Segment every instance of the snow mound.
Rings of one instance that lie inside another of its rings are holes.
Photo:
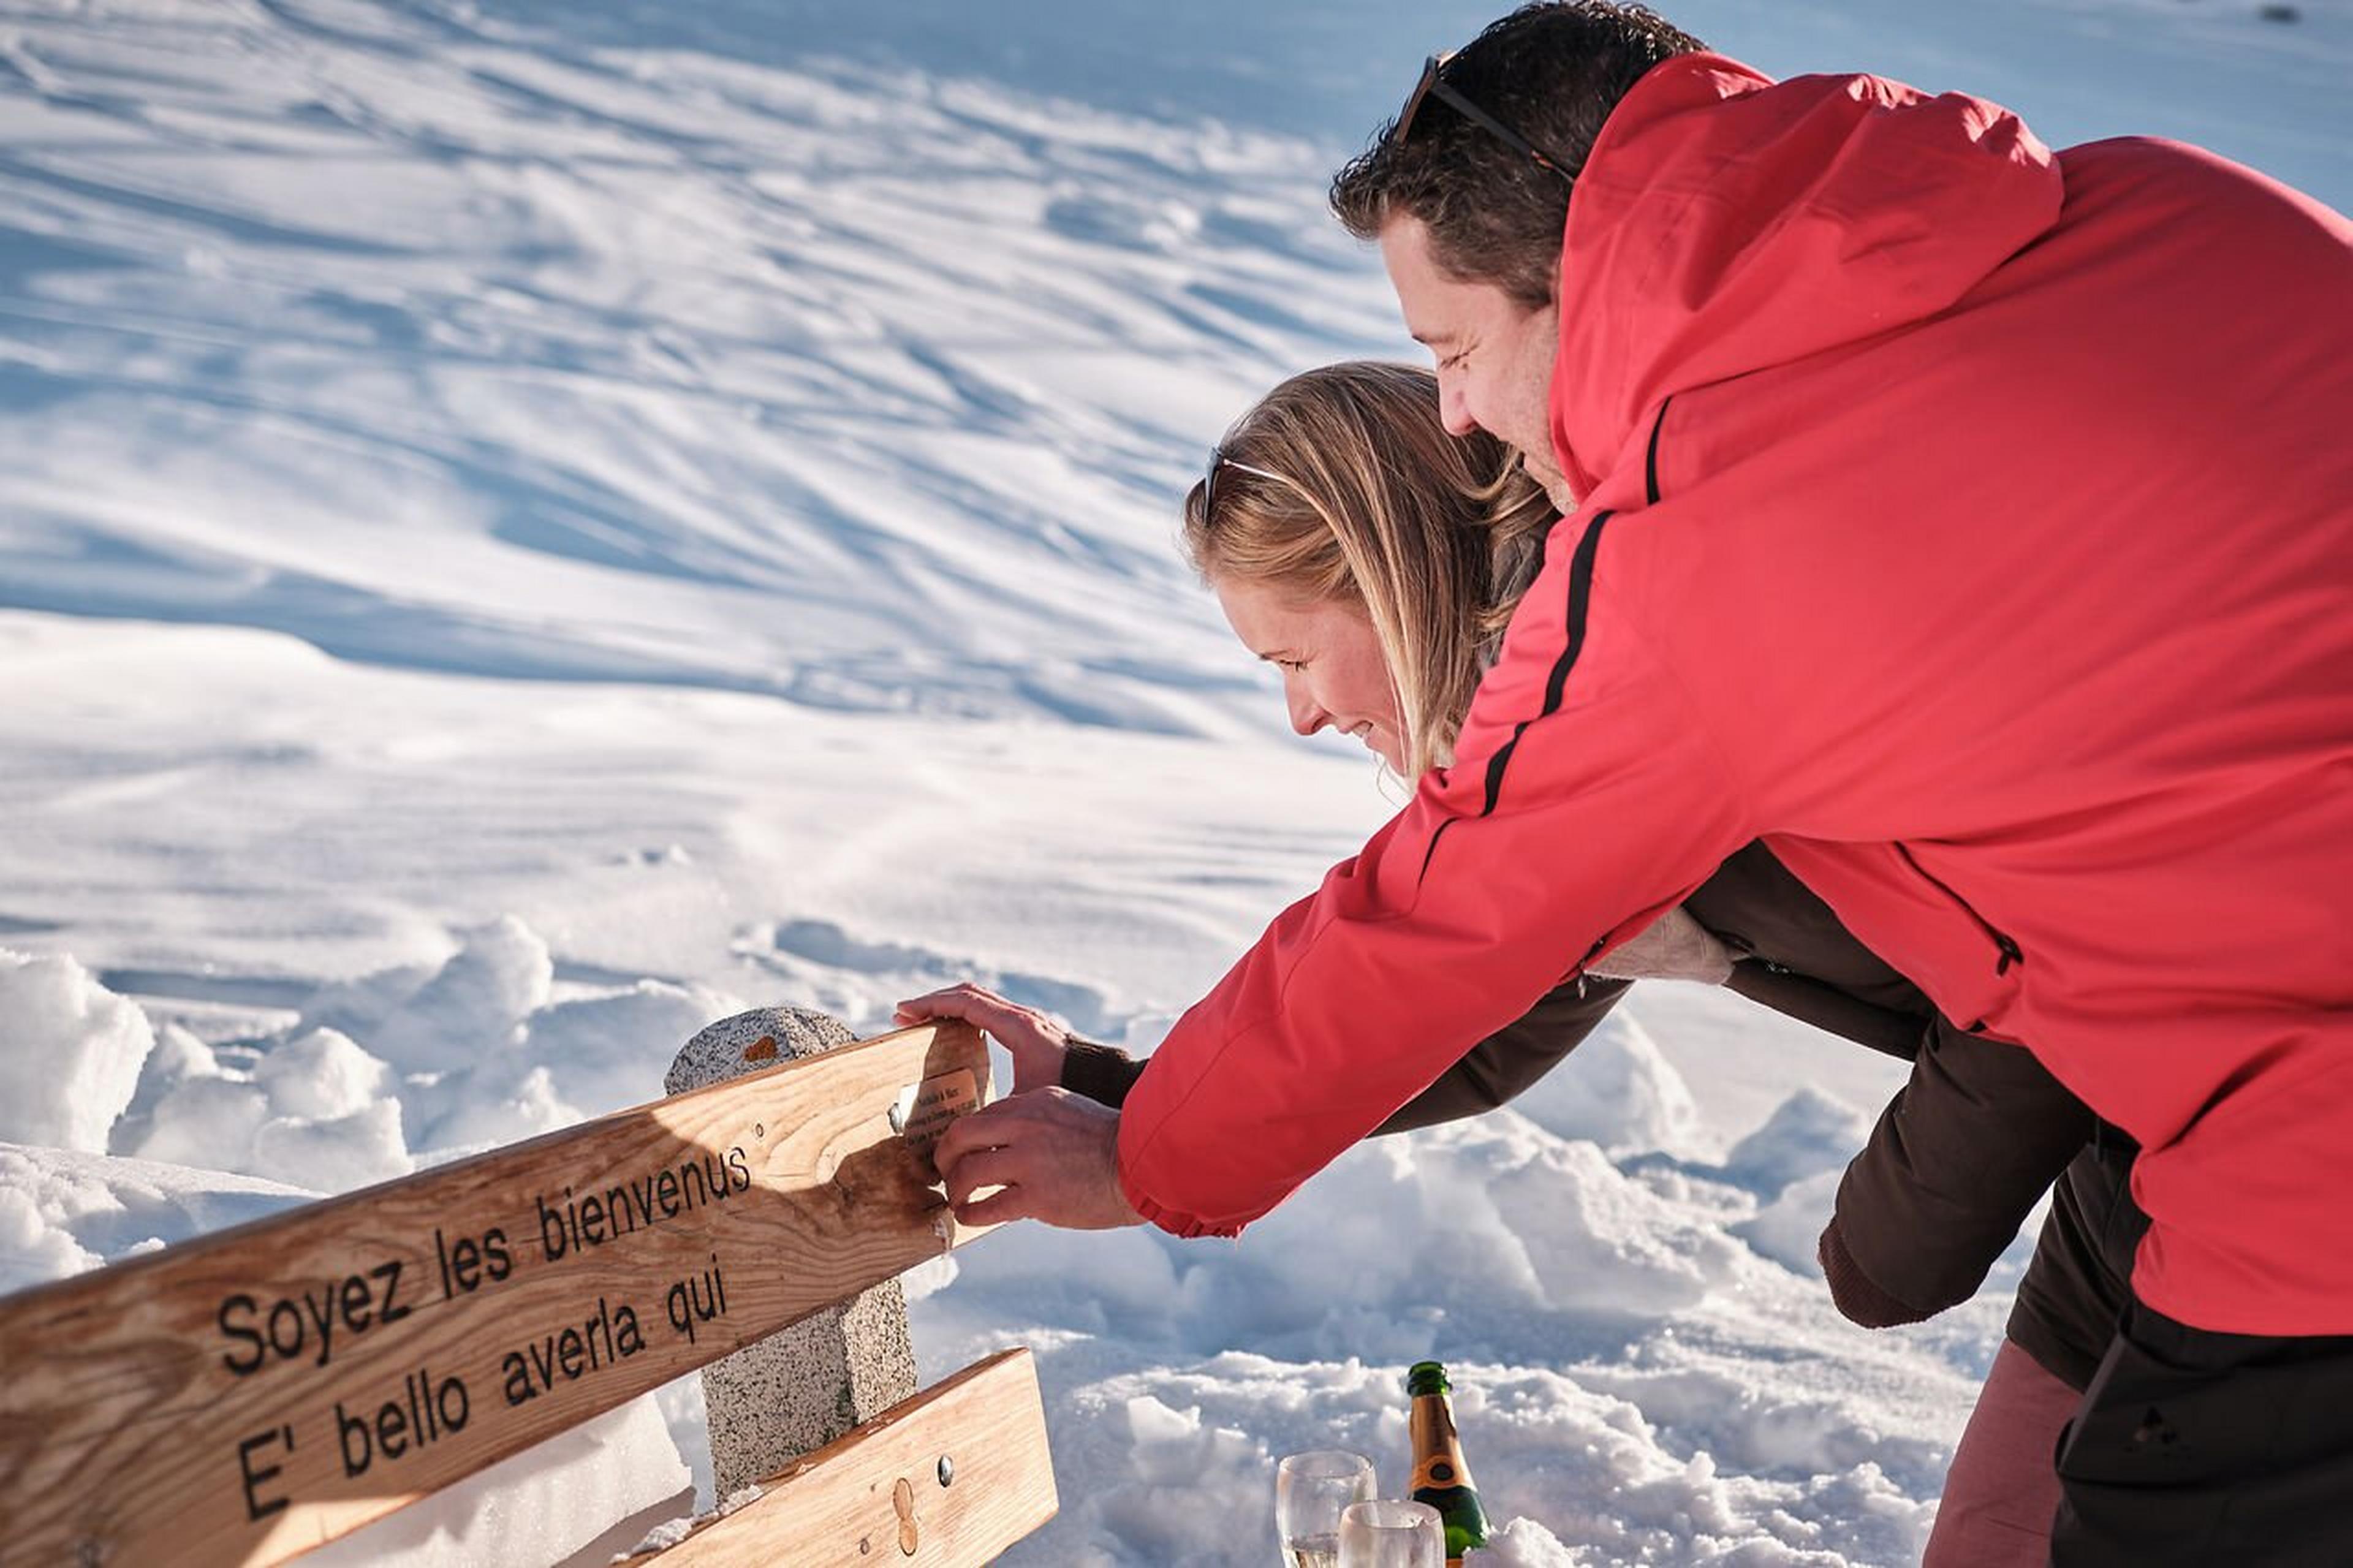
[[[470,1067],[485,1054],[512,1045],[514,1026],[549,999],[554,970],[546,942],[519,918],[510,915],[462,934],[460,949],[411,994],[402,997],[368,1038],[376,1050],[404,1071],[438,1071]]]
[[[1644,1027],[1621,1005],[1576,1048],[1563,1070],[1553,1071],[1514,1101],[1514,1109],[1560,1138],[1590,1142],[1613,1157],[1654,1150],[1687,1158],[1705,1158],[1715,1151],[1689,1087]]]
[[[1590,1142],[1532,1146],[1516,1140],[1516,1146],[1490,1144],[1467,1172],[1472,1181],[1461,1195],[1466,1205],[1482,1190],[1493,1202],[1498,1222],[1525,1253],[1548,1307],[1650,1315],[1694,1305],[1732,1277],[1736,1251],[1713,1226],[1612,1166]]]
[[[254,1139],[269,1112],[268,1093],[247,1079],[225,1074],[189,1078],[164,1095],[153,1110],[144,1137],[131,1152],[142,1160],[216,1171],[237,1171],[250,1163]]]
[[[1763,1126],[1737,1142],[1725,1161],[1726,1176],[1765,1197],[1777,1194],[1793,1183],[1828,1171],[1840,1170],[1862,1149],[1871,1131],[1872,1118],[1845,1101],[1810,1087],[1800,1088],[1779,1105]]]
[[[468,1068],[409,1086],[406,1099],[428,1147],[446,1151],[509,1141],[662,1098],[662,1076],[681,1047],[707,1023],[743,1008],[735,998],[702,986],[683,986],[649,978],[604,994],[559,1001],[537,1008],[507,1027],[506,1044],[485,1053]]]
[[[255,1131],[250,1156],[244,1168],[265,1177],[337,1193],[408,1174],[417,1168],[403,1138],[398,1101],[383,1099],[344,1116],[327,1118],[284,1116],[269,1118]]]
[[[1797,1273],[1811,1278],[1819,1274],[1816,1254],[1820,1235],[1831,1219],[1842,1171],[1823,1171],[1791,1184],[1754,1217],[1731,1228],[1755,1250]]]
[[[0,1139],[91,1152],[106,1152],[109,1129],[133,1100],[142,1069],[154,1043],[153,1030],[141,1007],[100,985],[71,955],[37,956],[0,948]]]
[[[160,1163],[60,1150],[0,1144],[0,1291],[19,1289],[277,1211],[316,1195],[276,1183]]]
[[[1511,1539],[1504,1552],[1527,1552],[1534,1562],[1783,1563],[1915,1561],[1933,1510],[1905,1497],[1870,1458],[1820,1451],[1775,1473],[1735,1472],[1708,1447],[1692,1448],[1647,1402],[1638,1405],[1590,1380],[1537,1370],[1510,1372],[1472,1368],[1455,1377],[1457,1422],[1487,1450],[1514,1456],[1507,1476],[1493,1465],[1481,1478],[1482,1500],[1495,1521],[1543,1521],[1543,1531]],[[1578,1542],[1577,1559],[1549,1557],[1560,1536]],[[1715,1426],[1702,1421],[1694,1432],[1719,1442]]]
[[[424,1113],[430,1127],[427,1159],[434,1163],[570,1126],[582,1120],[582,1112],[558,1095],[554,1073],[546,1066],[508,1061],[445,1081],[446,1092],[411,1089],[412,1100],[424,1100],[434,1109]]]
[[[144,1159],[216,1170],[241,1172],[317,1192],[338,1192],[408,1173],[416,1168],[403,1134],[398,1085],[389,1067],[333,1029],[315,1029],[268,1050],[248,1075],[225,1069],[186,1076],[155,1102],[137,1153]]]
[[[1533,1520],[1520,1518],[1493,1533],[1486,1548],[1473,1548],[1464,1556],[1464,1568],[1581,1568],[1577,1560],[1552,1532]]]
[[[555,1092],[585,1114],[594,1115],[661,1098],[663,1074],[681,1046],[710,1023],[742,1008],[736,999],[708,989],[645,979],[614,994],[553,1004],[532,1014],[524,1022],[520,1056],[533,1062],[546,1064]]]
[[[959,1259],[954,1295],[960,1307],[984,1304],[1007,1321],[1039,1321],[1213,1353],[1241,1344],[1316,1359],[1345,1352],[1403,1362],[1431,1354],[1451,1313],[1481,1320],[1503,1312],[1623,1321],[1694,1306],[1736,1279],[1743,1251],[1703,1214],[1615,1168],[1590,1142],[1562,1141],[1524,1119],[1507,1113],[1367,1142],[1347,1152],[1312,1184],[1228,1246],[1179,1243],[1154,1230],[1068,1234],[1033,1226],[1013,1226]]]
[[[0,1148],[0,1294],[98,1268],[102,1260],[79,1245],[59,1217],[46,1211],[36,1194],[24,1182],[23,1156]]]
[[[743,1008],[738,999],[707,986],[647,978],[605,984],[590,994],[555,995],[554,966],[546,940],[528,923],[512,915],[456,934],[456,950],[439,964],[403,964],[319,988],[301,1012],[312,1038],[343,1040],[343,1047],[303,1068],[341,1117],[352,1117],[375,1104],[395,1103],[414,1147],[442,1156],[517,1140],[662,1097],[661,1075],[681,1044],[710,1021]],[[345,1131],[375,1141],[381,1165],[390,1163],[381,1110],[368,1110],[371,1120]],[[265,1057],[260,1078],[290,1048],[280,1045]],[[359,1050],[349,1037],[368,1042],[376,1055]],[[175,1143],[174,1158],[194,1152]]]
[[[154,1045],[142,1068],[137,1089],[130,1103],[114,1122],[108,1136],[108,1151],[121,1153],[140,1146],[152,1131],[153,1112],[159,1102],[182,1084],[195,1079],[222,1077],[224,1072],[214,1047],[182,1025],[166,1021],[156,1026]]]
[[[279,1114],[324,1120],[354,1115],[385,1098],[396,1087],[387,1064],[364,1051],[345,1035],[331,1029],[315,1029],[267,1054],[254,1070],[254,1079]]]

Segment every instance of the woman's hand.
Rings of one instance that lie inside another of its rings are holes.
[[[953,1121],[934,1150],[934,1159],[959,1222],[978,1226],[1030,1217],[1065,1228],[1097,1229],[1138,1225],[1143,1219],[1126,1202],[1117,1178],[1118,1111],[1059,1087],[1071,1033],[1046,1016],[967,982],[897,1005],[895,1017],[903,1026],[952,1016],[977,1026],[1008,1049],[1014,1062],[1013,1094]],[[976,1200],[976,1192],[999,1189]]]
[[[975,984],[965,983],[898,1004],[893,1016],[899,1025],[910,1026],[949,1016],[976,1025],[1006,1048],[1013,1058],[1013,1094],[1060,1085],[1071,1037],[1069,1030],[1043,1014],[1015,1003]]]

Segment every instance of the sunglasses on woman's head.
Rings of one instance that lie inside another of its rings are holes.
[[[1443,67],[1454,57],[1452,51],[1428,57],[1418,82],[1398,116],[1388,139],[1394,146],[1405,142],[1427,99],[1434,97],[1493,136],[1567,184],[1572,180],[1562,163],[1544,152],[1500,119],[1493,116],[1442,79]]]
[[[1227,456],[1224,447],[1220,444],[1212,448],[1203,480],[1203,519],[1213,516],[1219,473],[1224,468],[1231,468],[1244,473],[1276,482],[1282,482],[1281,476],[1265,469],[1240,462]]]

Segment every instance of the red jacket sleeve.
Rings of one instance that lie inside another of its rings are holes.
[[[1419,1093],[1472,1046],[1527,1011],[1535,1000],[1683,896],[1750,837],[1742,788],[1692,712],[1682,685],[1592,588],[1607,563],[1606,518],[1556,529],[1546,566],[1517,613],[1500,663],[1482,682],[1451,767],[1427,774],[1408,807],[1308,898],[1290,908],[1158,1048],[1123,1109],[1119,1173],[1127,1199],[1148,1219],[1179,1235],[1235,1234]]]

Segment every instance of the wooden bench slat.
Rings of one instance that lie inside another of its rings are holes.
[[[270,1563],[311,1548],[977,1235],[947,1216],[924,1152],[892,1127],[909,1090],[929,1081],[959,1109],[987,1099],[987,1052],[976,1030],[955,1023],[901,1031],[185,1243],[152,1255],[0,1300],[0,1563]]]
[[[631,1560],[632,1568],[768,1568],[788,1563],[798,1568],[881,1568],[892,1563],[924,1568],[974,1568],[1052,1519],[1059,1508],[1035,1364],[1029,1350],[1017,1348],[976,1363],[813,1453],[767,1483],[760,1499],[702,1527],[673,1547]]]

